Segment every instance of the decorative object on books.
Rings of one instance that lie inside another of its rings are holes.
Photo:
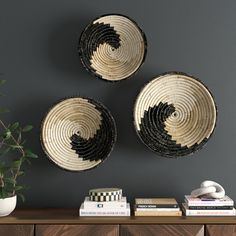
[[[122,197],[122,189],[116,188],[100,188],[96,189],[91,189],[89,192],[89,199],[92,201],[102,202],[103,201],[116,201],[121,199]]]
[[[223,187],[219,184],[213,181],[205,180],[207,181],[202,182],[200,186],[200,188],[196,189],[191,192],[191,196],[193,197],[197,197],[206,196],[212,198],[223,198],[225,195],[225,191]]]
[[[191,76],[180,72],[170,72],[161,75],[149,82],[141,91],[137,98],[134,109],[134,124],[138,135],[146,146],[159,155],[172,158],[190,154],[200,149],[208,140],[211,136],[215,128],[217,112],[215,103],[211,94],[207,88],[198,80]]]
[[[57,165],[65,170],[74,171],[78,171],[87,170],[95,167],[106,159],[112,150],[116,139],[116,128],[114,119],[108,110],[101,104],[89,98],[73,97],[61,101],[51,108],[43,120],[41,130],[41,141],[43,149],[50,159]]]
[[[183,214],[182,213],[177,202],[174,198],[137,198],[135,199],[135,203],[134,210],[135,216],[180,216]]]
[[[85,197],[84,201],[81,205],[79,210],[80,214],[80,216],[130,216],[130,205],[127,201],[126,197],[122,197],[122,189],[116,188],[100,188],[98,189],[91,189],[89,192],[89,196]],[[113,197],[116,197],[119,196],[119,199],[113,199]]]
[[[80,37],[79,44],[79,54],[83,65],[88,71],[97,77],[109,81],[117,81],[125,79],[133,75],[139,68],[142,64],[145,58],[147,45],[145,35],[136,23],[136,22],[125,16],[117,14],[108,14],[100,17],[96,19],[85,28]]]
[[[30,149],[27,149],[25,144],[26,140],[24,137],[25,133],[30,131],[33,127],[31,125],[27,125],[23,127],[17,122],[11,124],[7,124],[2,118],[3,118],[2,114],[8,111],[7,109],[1,107],[0,111],[1,115],[0,123],[1,130],[0,137],[0,152],[1,156],[0,167],[0,216],[4,216],[8,215],[15,209],[17,200],[17,196],[21,197],[24,202],[24,197],[21,192],[26,188],[18,183],[18,178],[24,175],[23,166],[26,162],[30,163],[31,158],[37,158],[37,155],[33,153]],[[0,80],[0,85],[4,84],[6,80]]]

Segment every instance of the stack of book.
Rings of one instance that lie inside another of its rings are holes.
[[[90,190],[89,195],[89,196],[85,197],[85,199],[80,208],[79,211],[80,216],[130,216],[130,205],[127,201],[126,197],[122,196],[122,190],[112,189],[96,189],[96,191],[94,190]]]
[[[219,199],[215,199],[203,197],[199,198],[186,195],[185,198],[185,203],[183,203],[183,212],[184,210],[186,216],[235,216],[235,214],[234,201],[226,195],[224,198]]]
[[[136,198],[135,201],[135,205],[134,212],[135,216],[180,216],[182,215],[182,211],[181,211],[177,202],[174,198]]]

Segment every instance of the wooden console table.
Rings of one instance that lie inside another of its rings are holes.
[[[32,209],[22,210],[18,209],[9,216],[0,218],[0,236],[84,236],[119,236],[150,236],[154,235],[163,236],[205,236],[236,236],[236,217],[163,217],[90,217],[78,217],[78,209]]]

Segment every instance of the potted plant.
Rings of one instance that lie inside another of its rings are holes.
[[[24,186],[18,184],[18,177],[23,176],[24,172],[22,169],[23,164],[26,162],[30,163],[30,158],[37,158],[37,155],[30,150],[25,147],[26,140],[23,137],[25,133],[30,131],[33,127],[31,125],[27,125],[23,127],[17,122],[10,124],[6,124],[2,119],[2,114],[9,111],[4,108],[0,108],[0,164],[0,216],[4,216],[8,215],[15,209],[18,195],[24,202],[24,197],[22,193]],[[0,80],[0,85],[4,84],[6,80]],[[11,155],[11,158],[8,157]]]

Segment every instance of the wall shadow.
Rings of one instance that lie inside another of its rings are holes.
[[[134,152],[133,157],[142,159],[142,155],[140,153],[147,156],[153,156],[151,155],[147,155],[147,152],[152,153],[142,142],[139,138],[136,132],[134,125],[134,117],[133,119],[134,106],[136,99],[141,89],[151,80],[159,74],[150,68],[141,68],[134,76],[126,80],[118,82],[112,83],[110,87],[109,85],[106,92],[106,98],[104,104],[109,108],[111,112],[114,117],[117,127],[117,134],[118,136],[117,141],[117,145],[123,148],[131,150]],[[134,155],[138,153],[140,155]]]

